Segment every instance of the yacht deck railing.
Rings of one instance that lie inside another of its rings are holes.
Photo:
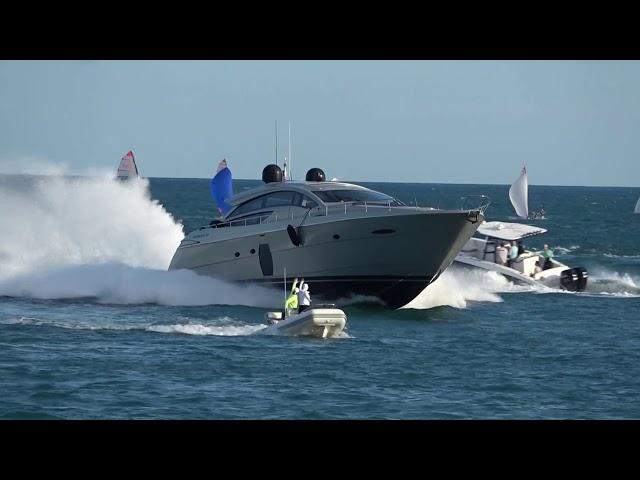
[[[286,215],[270,212],[265,213],[229,221],[214,223],[213,221],[208,225],[200,227],[199,230],[211,228],[224,228],[228,227],[270,224],[276,223],[285,219],[292,221],[299,218],[303,221],[307,216],[312,217],[343,215],[347,215],[351,213],[362,213],[369,214],[370,210],[378,214],[385,211],[389,213],[393,208],[404,207],[412,207],[416,209],[423,208],[434,210],[439,210],[438,208],[428,207],[419,207],[416,200],[415,205],[394,205],[394,202],[390,201],[386,203],[382,202],[375,202],[358,201],[354,202],[342,202],[342,204],[325,205],[306,210],[304,214],[295,215],[293,207],[289,207],[289,211]],[[483,214],[490,203],[488,197],[481,195],[475,195],[473,196],[461,197],[462,205],[460,209],[469,213],[479,212]],[[465,202],[474,197],[481,197],[480,202],[474,208],[464,208]]]

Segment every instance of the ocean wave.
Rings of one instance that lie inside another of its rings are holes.
[[[94,322],[53,319],[41,319],[22,316],[0,319],[0,325],[40,326],[74,330],[103,331],[135,331],[165,334],[173,334],[203,336],[248,336],[260,334],[267,328],[267,324],[249,324],[226,316],[213,318],[205,321],[201,320],[195,321],[185,320],[181,322],[160,324],[147,322],[120,322],[111,320],[93,321]],[[345,330],[331,337],[337,339],[349,339],[354,338]]]
[[[248,324],[226,317],[215,318],[203,323],[190,322],[184,323],[162,324],[143,323],[97,322],[90,323],[85,321],[38,319],[25,316],[0,319],[0,324],[7,325],[42,326],[74,330],[107,331],[141,331],[157,333],[174,333],[190,335],[235,336],[246,336],[254,334],[267,327],[263,324]]]
[[[640,255],[623,255],[608,253],[604,253],[603,255],[608,258],[620,259],[629,260],[640,260]]]
[[[575,251],[581,248],[579,245],[573,245],[569,247],[557,246],[553,247],[554,252],[560,254],[567,254]]]
[[[177,333],[191,335],[203,335],[226,336],[248,336],[266,328],[266,325],[235,325],[215,326],[199,324],[173,324],[171,325],[157,325],[148,327],[144,330],[159,333]]]

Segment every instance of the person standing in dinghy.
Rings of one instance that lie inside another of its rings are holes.
[[[290,294],[285,303],[285,311],[288,315],[291,310],[298,310],[298,295],[299,289],[297,286],[298,278],[295,278],[291,290]]]
[[[298,293],[298,313],[301,313],[309,308],[311,303],[310,296],[307,283],[304,283],[304,279],[302,279],[300,289]]]

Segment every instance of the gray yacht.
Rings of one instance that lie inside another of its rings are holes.
[[[275,165],[268,165],[263,172],[263,185],[232,197],[227,202],[232,206],[226,215],[186,235],[174,255],[168,270],[190,269],[198,273],[230,281],[266,284],[282,288],[283,278],[304,277],[315,300],[333,301],[360,295],[380,298],[389,308],[399,308],[412,300],[447,268],[484,219],[482,207],[469,210],[445,210],[409,206],[387,195],[355,184],[325,181],[324,171],[315,168],[308,171],[305,182],[282,181],[282,171]]]

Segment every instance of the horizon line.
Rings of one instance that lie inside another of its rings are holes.
[[[337,182],[358,184],[356,183],[396,183],[426,185],[475,185],[498,186],[508,186],[513,184],[507,183],[484,183],[462,182],[420,182],[398,181],[362,180],[345,180],[339,179]],[[529,186],[556,187],[573,187],[596,188],[636,188],[640,189],[640,185],[636,186],[624,185],[572,185],[550,184],[529,184]],[[90,177],[93,175],[77,174],[64,174],[60,175],[52,174],[22,173],[8,173],[0,172],[0,176],[35,176],[45,177],[49,176],[54,177]],[[139,178],[150,179],[178,179],[201,180],[210,180],[210,177],[188,177],[142,176]],[[250,181],[262,181],[259,179],[234,178],[233,180]],[[303,180],[293,180],[294,183]]]

